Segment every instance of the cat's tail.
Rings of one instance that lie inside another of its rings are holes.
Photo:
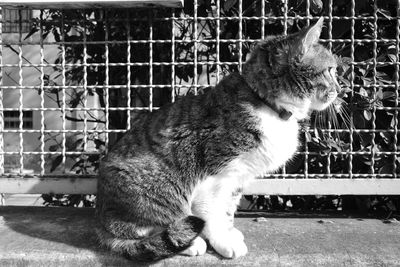
[[[115,237],[104,229],[95,229],[101,244],[109,248],[113,251],[123,255],[129,259],[137,261],[157,261],[174,255],[185,250],[190,246],[192,241],[200,234],[204,227],[205,223],[202,219],[194,216],[189,216],[170,225],[162,231],[150,236],[138,240],[117,238]]]

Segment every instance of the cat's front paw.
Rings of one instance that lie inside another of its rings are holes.
[[[180,253],[181,255],[192,256],[197,256],[205,254],[205,253],[207,249],[207,245],[204,239],[199,236],[193,240],[193,241],[190,247]]]
[[[226,258],[236,258],[246,255],[248,250],[246,245],[244,242],[243,234],[236,228],[232,228],[232,229],[228,231],[223,234],[219,233],[217,236],[210,237],[209,241],[211,246],[222,256]]]

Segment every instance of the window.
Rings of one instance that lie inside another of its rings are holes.
[[[18,110],[15,110],[11,111],[5,111],[3,112],[4,116],[4,128],[7,129],[18,129],[20,124],[19,115],[20,117],[20,111]],[[23,111],[23,129],[33,129],[33,111]]]
[[[2,11],[3,16],[2,31],[4,33],[18,33],[20,32],[19,27],[20,21],[21,23],[21,33],[26,33],[30,31],[31,29],[31,25],[32,11],[30,10],[20,9],[22,10],[14,9],[7,9],[3,8]]]

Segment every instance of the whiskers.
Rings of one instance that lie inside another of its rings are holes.
[[[333,105],[334,112],[333,110],[334,113],[339,115],[343,123],[343,126],[347,129],[354,129],[354,126],[349,113],[348,105],[346,101],[339,97],[337,97],[333,104],[329,105],[332,107]],[[336,124],[338,127],[334,129],[339,129],[339,123],[337,117],[338,116],[335,116]]]
[[[333,130],[328,133],[333,133],[333,137],[339,144],[341,139],[340,136],[340,129],[354,129],[354,126],[351,120],[349,113],[348,105],[344,99],[337,97],[334,102],[330,105],[323,111],[319,111],[315,114],[313,126],[317,128]]]

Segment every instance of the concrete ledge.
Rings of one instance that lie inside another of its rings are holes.
[[[385,223],[376,219],[360,219],[321,215],[296,216],[285,214],[241,213],[236,220],[237,227],[244,233],[249,250],[249,255],[236,260],[228,260],[222,259],[211,251],[204,256],[194,258],[178,256],[157,263],[151,266],[317,266],[389,266],[400,265],[400,222]],[[93,230],[94,221],[94,209],[74,208],[16,207],[0,207],[0,266],[137,266],[137,264],[130,262],[119,256],[98,248]],[[262,215],[266,220],[253,220]]]

